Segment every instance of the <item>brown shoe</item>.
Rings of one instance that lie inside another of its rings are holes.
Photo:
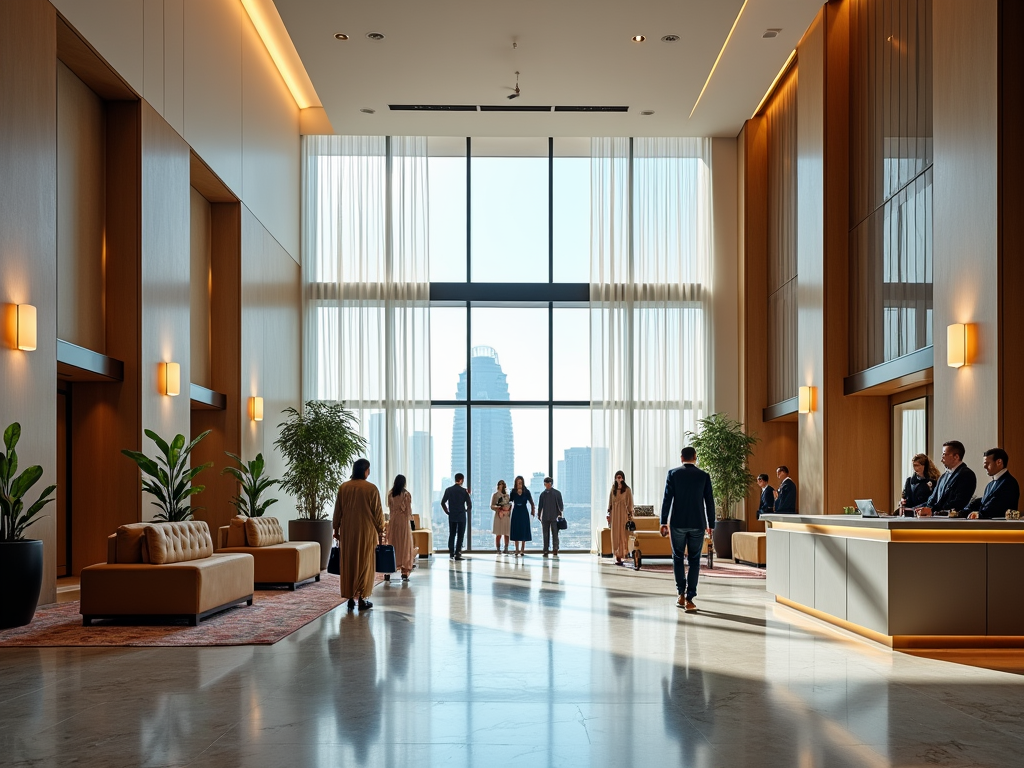
[[[684,606],[685,612],[689,613],[693,613],[697,611],[696,605],[690,600],[686,598]]]

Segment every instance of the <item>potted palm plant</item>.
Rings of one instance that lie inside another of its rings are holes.
[[[239,482],[239,493],[231,499],[231,503],[236,509],[240,516],[249,517],[262,517],[269,506],[278,502],[275,498],[262,500],[263,493],[280,481],[264,476],[265,465],[264,456],[260,452],[253,461],[245,462],[238,456],[229,452],[224,452],[238,465],[234,467],[225,467],[220,474],[230,474]]]
[[[39,520],[37,516],[44,506],[54,500],[50,496],[57,486],[51,485],[45,488],[34,503],[25,509],[25,496],[43,474],[42,467],[34,465],[17,474],[19,463],[16,447],[21,435],[21,426],[16,421],[5,429],[3,437],[5,451],[0,453],[0,584],[4,585],[0,593],[0,629],[23,626],[31,622],[37,606],[43,578],[43,541],[24,538],[26,529]]]
[[[144,432],[158,447],[161,454],[154,459],[141,452],[124,449],[122,453],[136,462],[143,474],[142,489],[157,499],[153,503],[160,510],[154,519],[163,522],[179,522],[191,520],[194,512],[200,509],[187,503],[189,498],[205,490],[204,485],[194,485],[192,481],[200,472],[213,466],[212,461],[189,468],[189,457],[195,446],[209,434],[210,430],[203,432],[186,446],[184,436],[178,433],[169,444],[153,431],[148,429]]]
[[[732,516],[736,504],[745,498],[755,478],[748,468],[748,461],[759,438],[744,432],[742,424],[721,413],[716,413],[698,421],[697,433],[687,431],[687,437],[696,451],[699,465],[710,475],[717,508],[716,523],[713,534],[714,551],[722,558],[732,558],[731,540],[733,532],[744,530],[745,522]]]
[[[340,403],[324,401],[306,401],[302,411],[291,408],[283,410],[286,418],[279,426],[281,431],[275,445],[285,458],[287,469],[280,483],[281,487],[295,497],[299,519],[289,521],[289,539],[296,541],[318,541],[321,549],[321,569],[326,569],[333,536],[332,524],[327,511],[346,475],[345,471],[366,448],[366,440],[358,434],[356,417]]]

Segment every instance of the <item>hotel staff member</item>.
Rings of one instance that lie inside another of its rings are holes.
[[[934,510],[960,510],[966,507],[975,491],[977,483],[975,473],[962,461],[966,450],[960,441],[953,440],[943,444],[941,461],[947,470],[939,479],[926,504],[917,509],[917,516],[931,516]]]
[[[991,448],[984,453],[984,467],[991,480],[987,485],[981,498],[973,500],[964,508],[964,512],[969,512],[968,519],[988,519],[1004,517],[1006,510],[1017,510],[1020,494],[1018,482],[1007,470],[1008,454],[1002,448]]]
[[[775,490],[769,485],[769,476],[763,472],[756,477],[757,484],[761,489],[760,503],[757,512],[758,520],[762,515],[773,513],[775,501]]]
[[[774,511],[778,514],[797,514],[796,497],[796,487],[794,481],[790,478],[788,467],[784,465],[778,467],[776,471],[778,477],[780,481],[776,495],[775,507]]]

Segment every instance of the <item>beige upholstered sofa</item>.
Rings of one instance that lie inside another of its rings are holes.
[[[766,533],[762,532],[738,531],[732,534],[731,543],[734,562],[741,563],[748,563],[760,567],[766,566]]]
[[[280,521],[272,517],[247,518],[241,516],[232,519],[229,525],[219,528],[218,553],[229,554],[248,554],[254,559],[254,581],[259,586],[286,586],[293,590],[301,583],[311,580],[320,581],[320,546],[317,542],[285,541]]]
[[[82,570],[80,611],[85,626],[90,626],[94,619],[158,617],[169,619],[187,619],[193,627],[209,615],[241,603],[252,604],[254,585],[254,559],[248,554],[214,554],[212,537],[206,522],[192,521],[176,523],[142,523],[122,526],[108,538],[108,562],[87,567]]]
[[[671,558],[672,554],[670,538],[660,536],[660,519],[658,515],[635,515],[633,519],[636,525],[636,531],[629,536],[629,555],[632,559],[636,570],[641,569],[643,560],[649,558]],[[605,527],[601,532],[601,555],[608,555],[612,553],[610,528]],[[705,540],[702,553],[707,556],[709,549],[708,540]]]
[[[428,558],[433,552],[433,547],[432,530],[429,528],[420,528],[420,515],[415,513],[412,517],[416,527],[412,533],[414,550],[418,550],[418,557],[423,558]]]

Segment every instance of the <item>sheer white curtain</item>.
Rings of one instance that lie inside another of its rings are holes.
[[[685,436],[710,410],[711,205],[710,145],[709,139],[647,138],[623,138],[592,139],[591,184],[592,191],[591,276],[591,381],[593,512],[594,547],[604,523],[606,500],[615,470],[623,470],[633,490],[635,503],[660,505],[667,470],[678,463]]]
[[[304,371],[305,399],[341,400],[358,415],[362,434],[368,439],[372,479],[384,492],[399,472],[407,477],[416,512],[429,519],[431,479],[429,382],[430,378],[427,175],[426,138],[417,137],[306,136],[303,140],[303,271],[305,284]]]

